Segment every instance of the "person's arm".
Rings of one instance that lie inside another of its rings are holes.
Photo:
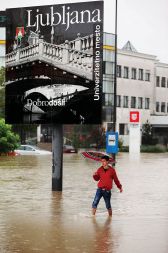
[[[116,185],[119,189],[121,193],[123,191],[122,186],[117,176],[115,169],[114,170],[113,178]]]
[[[100,180],[99,169],[93,174],[93,178],[95,181],[99,181]]]

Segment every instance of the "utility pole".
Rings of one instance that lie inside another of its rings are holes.
[[[118,4],[117,0],[116,0],[115,9],[115,64],[114,79],[114,107],[113,122],[113,130],[115,133],[116,129],[116,117],[117,119],[116,114],[117,98],[117,97],[116,93],[117,95],[117,10]]]
[[[116,132],[116,127],[117,111],[117,15],[118,1],[116,0],[115,3],[115,61],[114,78],[114,106],[113,111],[114,109],[113,114],[113,125],[112,123],[113,132]],[[114,161],[115,161],[116,154],[112,154]],[[115,163],[114,164],[115,166]]]
[[[62,186],[63,168],[63,125],[59,124],[54,125],[53,123],[52,132],[53,130],[52,137],[52,150],[53,154],[52,165],[52,191],[62,191]]]

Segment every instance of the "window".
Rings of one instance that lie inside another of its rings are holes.
[[[150,99],[149,98],[145,98],[145,109],[149,109],[150,105]]]
[[[126,124],[119,124],[119,135],[124,135],[125,125]]]
[[[168,112],[168,102],[167,104],[167,114]]]
[[[117,95],[117,107],[121,107],[121,96],[119,95]]]
[[[161,82],[161,87],[166,87],[166,78],[164,77],[162,77]]]
[[[143,98],[142,97],[138,97],[138,109],[142,109],[143,107]]]
[[[143,80],[143,69],[139,69],[139,80]]]
[[[148,71],[146,71],[145,77],[145,81],[150,81],[150,72]]]
[[[156,112],[159,112],[160,110],[160,103],[158,102],[156,102]]]
[[[28,151],[35,151],[32,147],[26,146],[25,145],[25,150]]]
[[[122,74],[121,67],[121,65],[117,65],[117,77],[121,78]]]
[[[114,91],[114,85],[113,81],[109,81],[103,80],[103,92],[106,93],[113,93]]]
[[[104,60],[103,65],[103,74],[112,74],[110,75],[114,74],[114,65],[115,67],[114,63],[110,62],[105,62]]]
[[[156,87],[160,87],[160,76],[156,76]]]
[[[123,77],[128,79],[129,77],[129,68],[128,67],[124,67],[124,76]]]
[[[161,112],[165,113],[165,102],[162,102],[161,105]]]
[[[103,108],[102,113],[102,115],[103,121],[108,122],[114,121],[113,120],[113,109],[110,105],[110,107]]]
[[[105,106],[109,106],[114,105],[114,95],[112,94],[105,94]]]
[[[131,108],[136,108],[136,97],[131,97]]]
[[[123,96],[123,106],[124,108],[128,108],[128,96]]]
[[[132,79],[136,80],[136,68],[132,68]]]

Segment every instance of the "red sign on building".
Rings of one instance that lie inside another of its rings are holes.
[[[130,122],[133,123],[139,123],[139,117],[140,119],[139,115],[139,111],[131,111],[130,114]]]

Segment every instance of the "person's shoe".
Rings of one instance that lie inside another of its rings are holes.
[[[109,216],[112,216],[112,209],[108,209],[108,212]]]
[[[92,215],[95,215],[96,213],[96,208],[92,208]]]

